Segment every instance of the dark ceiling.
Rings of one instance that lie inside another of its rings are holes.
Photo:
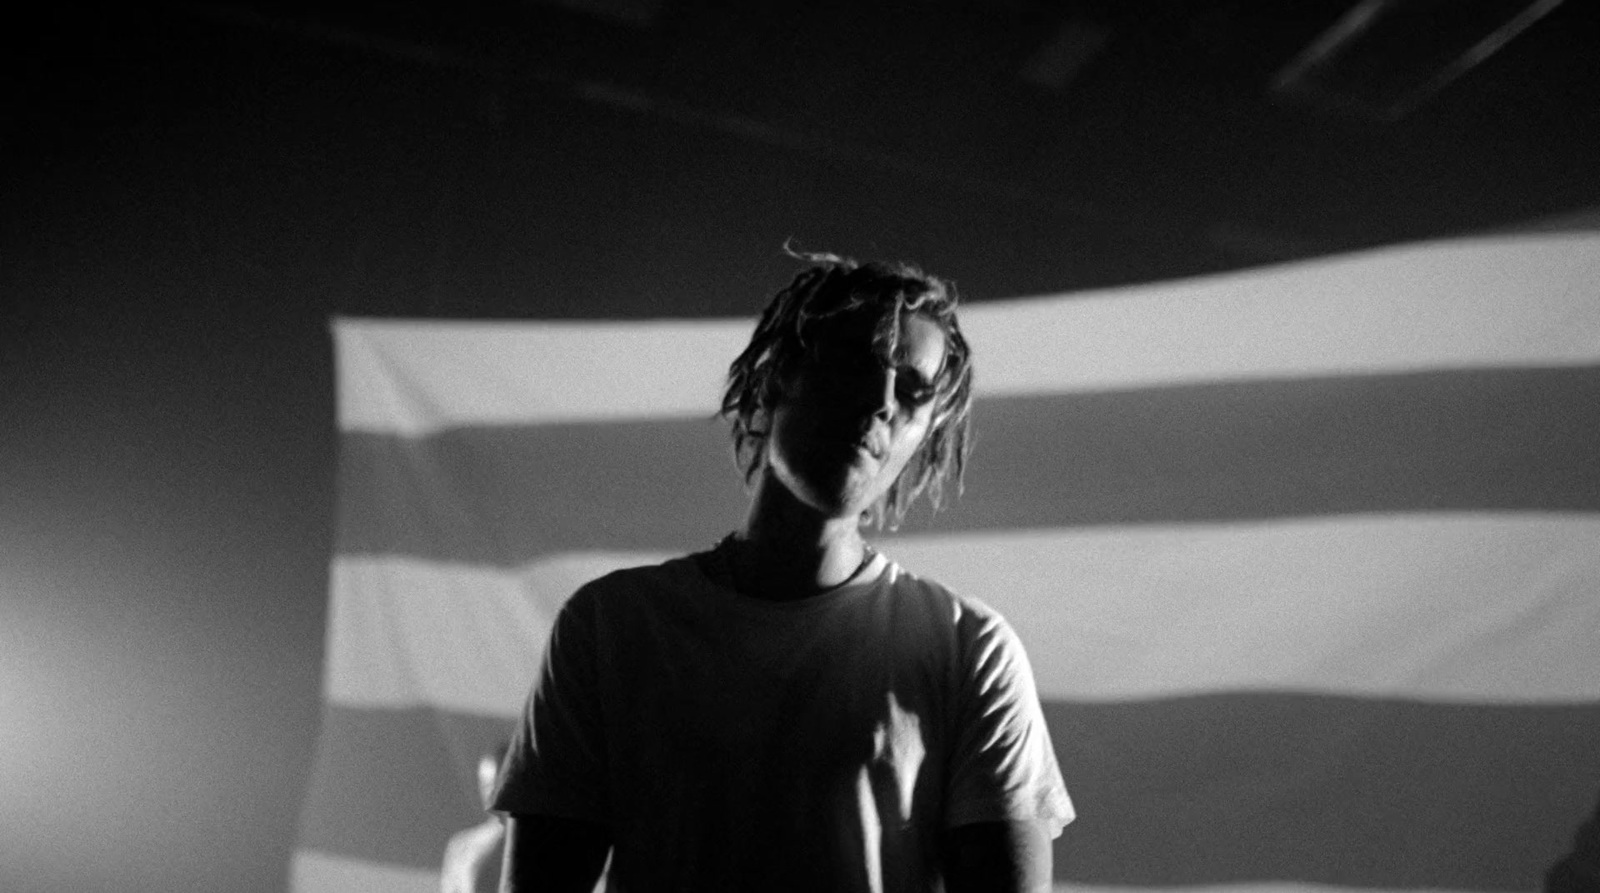
[[[517,265],[522,254],[554,259],[574,245],[610,240],[639,247],[640,268],[669,266],[648,253],[693,255],[687,236],[663,246],[659,232],[693,203],[700,235],[719,226],[724,252],[770,255],[787,230],[753,232],[752,222],[848,213],[858,233],[883,234],[885,249],[939,259],[968,244],[981,260],[954,264],[992,295],[1065,290],[1215,271],[1436,236],[1522,225],[1600,209],[1600,31],[1595,0],[928,0],[900,3],[705,2],[701,0],[530,0],[520,3],[185,3],[89,14],[69,6],[23,55],[13,86],[25,107],[6,148],[56,177],[39,206],[50,214],[91,175],[115,184],[117,172],[62,167],[74,156],[163,158],[165,182],[206,196],[172,213],[172,228],[210,229],[225,211],[203,211],[254,176],[259,194],[232,202],[255,216],[293,219],[296,209],[270,206],[295,185],[323,196],[361,178],[365,197],[323,214],[323,228],[337,233],[340,215],[384,219],[419,232],[397,255],[455,252],[448,278],[462,292],[523,294],[547,272]],[[621,268],[610,247],[562,272],[593,293],[541,311],[562,314],[649,288],[592,271]],[[455,196],[454,247],[430,247],[422,229],[444,200],[394,198],[470,167]],[[506,311],[487,298],[442,304],[345,301],[342,312],[496,314]],[[950,219],[939,242],[894,241],[895,206],[918,232]],[[679,292],[741,290],[705,273]],[[263,244],[278,234],[235,233],[235,244]],[[534,223],[526,209],[576,208]],[[746,312],[727,301],[683,312]],[[893,195],[869,195],[872,180],[895,183]],[[532,172],[522,160],[535,152],[547,163]]]
[[[1600,37],[1593,0],[1147,0],[854,3],[709,3],[690,0],[570,0],[564,3],[316,3],[298,9],[198,4],[178,11],[240,29],[267,31],[428,66],[476,70],[508,93],[539,86],[603,105],[925,180],[933,187],[1063,213],[1148,240],[1199,238],[1247,263],[1512,224],[1600,205]]]

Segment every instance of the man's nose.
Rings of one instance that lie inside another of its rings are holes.
[[[875,366],[869,375],[865,384],[864,390],[872,411],[871,415],[874,419],[891,420],[898,408],[895,396],[895,371],[892,366]]]

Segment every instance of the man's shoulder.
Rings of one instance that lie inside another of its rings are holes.
[[[999,611],[980,598],[972,594],[958,591],[934,579],[917,574],[891,559],[887,573],[893,597],[899,602],[914,602],[947,616],[954,625],[975,630],[991,627],[1006,627],[1006,621]]]
[[[606,604],[640,598],[693,585],[700,577],[695,555],[684,555],[666,559],[655,563],[634,565],[613,569],[591,579],[578,588],[568,602],[574,606]]]

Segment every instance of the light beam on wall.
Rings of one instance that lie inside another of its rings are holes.
[[[1361,0],[1276,74],[1270,88],[1276,98],[1385,121],[1400,119],[1503,47],[1506,43],[1561,4],[1562,0]]]

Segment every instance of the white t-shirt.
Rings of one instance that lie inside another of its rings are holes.
[[[747,597],[708,578],[707,553],[608,574],[580,588],[560,612],[492,803],[497,811],[584,819],[609,827],[614,845],[608,885],[611,891],[682,890],[926,891],[940,888],[939,843],[943,830],[976,822],[1025,819],[1042,822],[1053,838],[1073,817],[1022,645],[1003,618],[989,607],[908,573],[880,554],[846,586],[805,600],[777,602]]]

